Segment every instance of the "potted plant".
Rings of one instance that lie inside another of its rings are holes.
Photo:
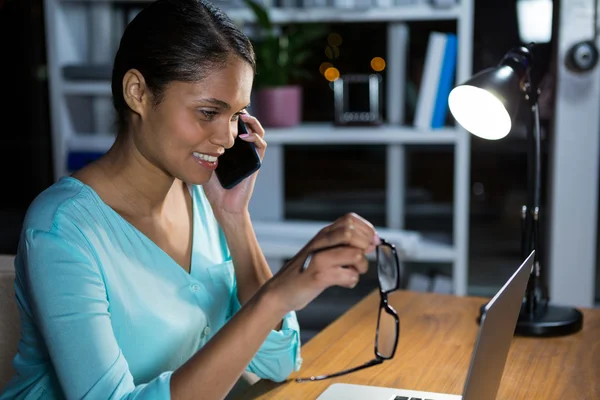
[[[284,27],[273,24],[267,8],[254,0],[244,0],[247,6],[253,11],[257,30],[250,36],[255,50],[257,62],[257,73],[255,79],[255,113],[264,127],[287,127],[299,124],[302,118],[302,88],[299,84],[300,80],[312,76],[304,67],[305,62],[312,54],[310,45],[319,38],[325,35],[326,30],[324,25],[316,24],[290,24]]]

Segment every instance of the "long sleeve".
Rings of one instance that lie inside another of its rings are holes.
[[[300,369],[302,363],[301,352],[300,330],[296,314],[293,310],[284,317],[281,330],[279,331],[272,330],[269,334],[248,366],[247,370],[264,379],[268,379],[277,382],[283,382],[291,373]],[[231,298],[230,317],[241,308],[237,295],[237,286],[234,279],[234,284]]]
[[[127,363],[113,333],[109,303],[102,274],[94,258],[89,251],[53,233],[30,229],[25,232],[26,247],[24,275],[27,294],[35,320],[45,341],[51,359],[66,399],[124,399],[157,400],[170,399],[170,372],[166,371],[146,384],[135,385]]]

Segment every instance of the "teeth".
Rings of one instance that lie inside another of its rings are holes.
[[[211,156],[204,154],[196,152],[193,152],[193,156],[201,160],[207,161],[213,163],[217,161],[217,157]]]

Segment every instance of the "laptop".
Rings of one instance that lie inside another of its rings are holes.
[[[416,391],[374,386],[342,383],[331,384],[316,400],[472,400],[495,400],[497,395],[523,299],[533,264],[534,250],[498,292],[486,305],[480,321],[478,333],[462,395]]]

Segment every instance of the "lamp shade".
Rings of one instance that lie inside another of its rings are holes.
[[[509,133],[516,116],[523,93],[520,87],[520,77],[513,67],[508,65],[499,65],[499,66],[486,69],[476,74],[472,78],[456,87],[451,92],[448,99],[450,111],[455,119],[464,129],[477,136],[485,139],[494,140],[503,138]]]

